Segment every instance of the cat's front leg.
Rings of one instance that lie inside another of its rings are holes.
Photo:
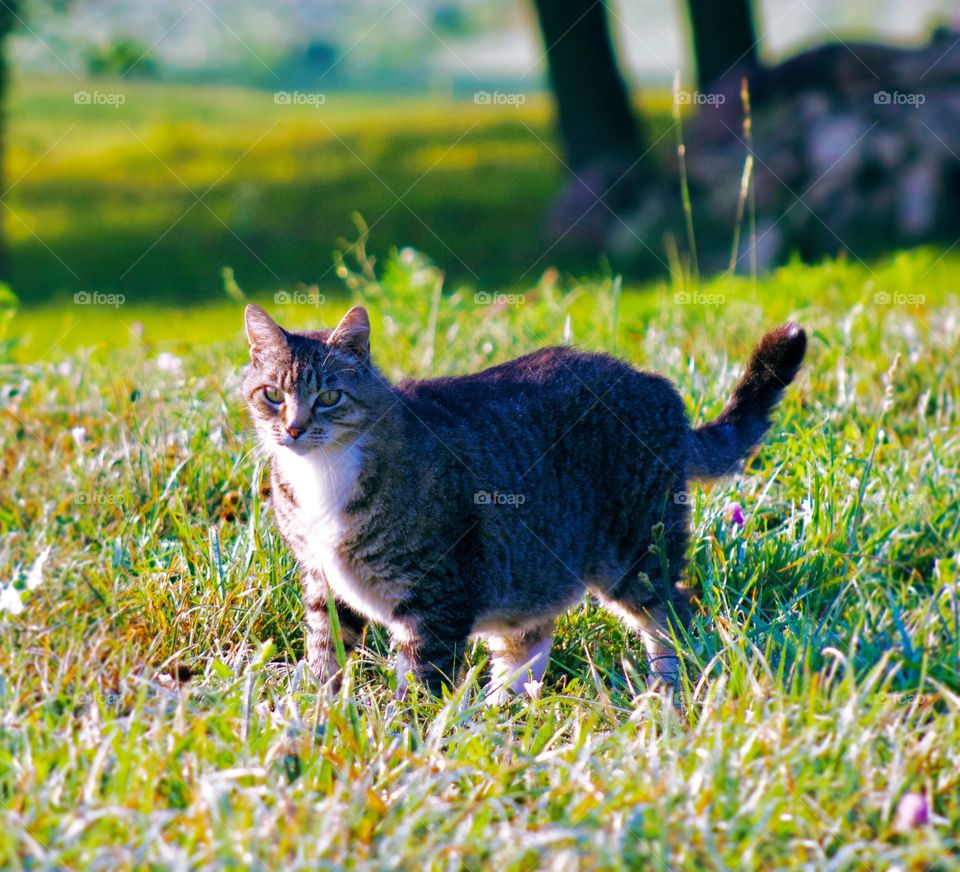
[[[332,680],[333,691],[338,690],[342,681],[341,670],[336,651],[336,641],[328,607],[328,587],[322,574],[312,571],[305,574],[303,581],[304,591],[306,642],[306,659],[308,665],[322,683]],[[366,621],[361,615],[341,603],[337,603],[335,609],[345,652],[347,656],[360,644]]]
[[[458,670],[467,642],[468,632],[452,631],[447,627],[440,628],[422,627],[414,637],[399,642],[396,666],[397,682],[397,698],[402,699],[406,696],[408,675],[411,674],[435,696],[440,696],[444,686],[451,688],[455,685]]]

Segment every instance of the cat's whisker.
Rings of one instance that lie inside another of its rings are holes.
[[[270,453],[268,447],[262,444],[258,444],[250,451],[256,463],[262,463],[269,460]]]

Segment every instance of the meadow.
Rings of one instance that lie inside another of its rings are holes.
[[[745,474],[694,492],[689,581],[699,589],[679,710],[646,691],[640,645],[613,619],[587,602],[563,618],[540,695],[495,710],[482,706],[484,647],[477,643],[454,694],[393,700],[390,650],[382,631],[371,629],[339,695],[326,694],[303,668],[297,570],[271,525],[263,479],[237,392],[246,355],[239,290],[191,309],[145,303],[7,308],[0,350],[3,360],[0,480],[0,867],[29,869],[240,868],[415,868],[436,869],[709,868],[949,869],[960,867],[960,513],[957,346],[960,335],[960,257],[929,250],[894,255],[876,264],[791,265],[758,280],[730,276],[695,285],[665,281],[623,290],[615,278],[578,281],[549,269],[505,297],[451,281],[426,257],[406,247],[374,263],[361,255],[341,262],[341,294],[307,305],[259,299],[282,323],[299,326],[333,323],[351,299],[365,302],[374,317],[374,358],[391,377],[471,371],[544,344],[567,342],[614,353],[675,380],[697,422],[719,413],[751,345],[765,328],[793,316],[811,333],[808,365],[778,411],[771,436]]]
[[[3,220],[13,253],[12,285],[26,306],[71,299],[75,292],[122,294],[131,303],[219,300],[222,268],[230,267],[243,288],[253,294],[301,285],[331,291],[339,287],[331,254],[340,239],[356,237],[355,212],[369,225],[371,250],[384,257],[392,245],[411,245],[437,259],[452,278],[485,287],[529,281],[562,256],[568,268],[595,272],[600,260],[556,249],[541,234],[544,213],[568,176],[561,164],[546,97],[528,94],[520,105],[483,105],[445,92],[425,97],[371,97],[341,93],[317,94],[315,103],[277,103],[273,92],[238,88],[189,86],[109,79],[87,81],[25,76],[14,79],[10,102]],[[652,136],[660,138],[669,127],[669,97],[657,95],[646,100]]]

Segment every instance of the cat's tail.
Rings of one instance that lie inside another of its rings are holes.
[[[695,478],[719,477],[736,471],[738,466],[760,442],[770,426],[770,415],[785,390],[799,371],[806,351],[807,339],[805,332],[798,324],[790,322],[767,333],[753,351],[745,369],[722,413],[714,420],[689,432],[688,474]]]

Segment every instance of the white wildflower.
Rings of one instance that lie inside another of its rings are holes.
[[[13,615],[20,615],[24,610],[24,606],[19,592],[12,584],[0,586],[0,612],[6,611]]]
[[[156,362],[158,368],[162,371],[176,373],[181,372],[183,363],[181,359],[174,355],[168,352],[163,352],[158,355]]]
[[[523,684],[524,690],[531,699],[538,700],[540,697],[543,685],[542,681],[531,680]]]
[[[25,583],[26,589],[32,591],[39,587],[42,582],[43,568],[50,552],[50,548],[48,545],[37,557],[34,561],[27,575]]]

